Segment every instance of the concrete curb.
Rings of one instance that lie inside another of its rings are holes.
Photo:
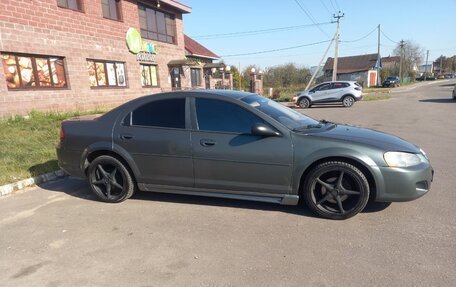
[[[0,187],[0,197],[10,194],[23,189],[27,187],[46,182],[52,181],[57,179],[62,178],[66,175],[65,174],[62,170],[58,170],[53,172],[48,173],[38,176],[29,178],[13,183],[1,186]]]

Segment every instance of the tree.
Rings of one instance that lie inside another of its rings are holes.
[[[456,71],[456,56],[448,57],[441,55],[443,56],[438,57],[434,62],[434,67],[438,67],[442,69],[439,69],[441,73],[445,73],[454,72]],[[442,67],[439,66],[442,65]]]
[[[423,62],[425,51],[422,47],[411,40],[406,40],[403,47],[402,58],[402,78],[409,77],[414,78],[416,75],[417,69]],[[394,50],[393,54],[397,56],[401,56],[401,48],[399,43]]]

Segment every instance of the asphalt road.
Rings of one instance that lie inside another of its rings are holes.
[[[427,152],[436,171],[431,191],[425,196],[413,202],[371,206],[364,212],[347,221],[331,221],[314,217],[306,209],[262,203],[186,196],[142,193],[121,204],[107,204],[96,201],[84,181],[70,178],[51,183],[0,199],[0,286],[454,286],[456,280],[456,173],[456,103],[450,100],[452,80],[418,87],[405,87],[397,89],[390,100],[371,102],[360,102],[350,109],[332,106],[308,109],[304,112],[313,117],[358,125],[396,134],[419,145]]]

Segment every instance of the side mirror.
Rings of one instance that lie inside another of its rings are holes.
[[[255,123],[251,129],[251,134],[253,135],[265,137],[278,136],[280,136],[280,133],[272,129],[272,128],[265,124],[261,123]]]

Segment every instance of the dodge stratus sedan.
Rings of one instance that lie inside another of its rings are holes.
[[[418,198],[428,192],[433,176],[433,170],[426,155],[419,147],[395,136],[373,130],[329,122],[324,120],[318,121],[256,94],[232,91],[204,90],[156,94],[136,99],[122,105],[101,116],[75,118],[62,122],[60,140],[57,150],[59,166],[70,175],[87,178],[90,188],[99,199],[106,202],[121,202],[131,197],[135,190],[241,199],[295,205],[302,201],[317,215],[332,219],[345,219],[355,215],[364,209],[369,200],[381,202],[409,201]]]

